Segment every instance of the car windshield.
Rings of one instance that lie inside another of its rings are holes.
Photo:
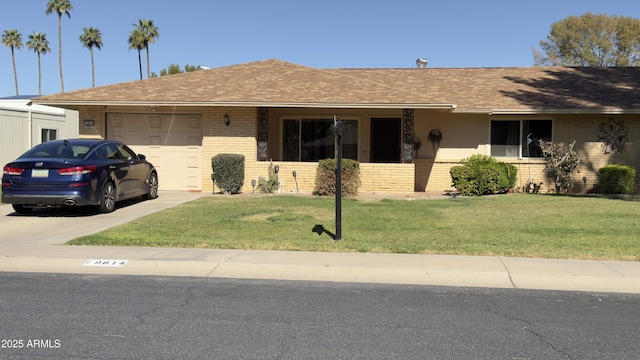
[[[26,152],[20,158],[83,158],[89,150],[89,146],[79,145],[75,145],[60,143],[43,143]]]

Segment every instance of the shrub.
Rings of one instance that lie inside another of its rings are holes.
[[[453,166],[450,170],[453,185],[462,195],[471,196],[476,196],[492,194],[505,193],[515,186],[517,172],[517,168],[513,165],[498,161],[493,157],[485,155],[474,155],[462,161],[460,166]]]
[[[278,175],[274,174],[270,174],[269,178],[267,179],[263,177],[259,177],[257,186],[260,192],[263,193],[274,193],[278,191],[279,187],[279,180]]]
[[[213,172],[212,177],[216,186],[225,194],[233,194],[238,193],[244,182],[244,155],[236,154],[220,154],[212,157],[212,168]]]
[[[268,169],[269,178],[268,179],[261,176],[258,179],[258,188],[261,193],[275,193],[279,190],[280,186],[279,178],[276,172],[277,164],[275,167],[271,162]]]
[[[573,149],[575,145],[575,140],[565,151],[564,143],[554,143],[549,141],[539,140],[541,149],[546,161],[545,172],[548,178],[554,181],[555,187],[555,192],[561,194],[566,194],[573,185],[573,172],[577,169],[580,159],[577,154]]]
[[[336,183],[336,166],[335,159],[328,158],[319,161],[316,173],[315,186],[313,193],[315,195],[324,196],[335,195],[336,191],[335,187]],[[342,169],[341,196],[356,196],[358,192],[358,189],[361,184],[359,163],[357,161],[349,159],[342,159]]]
[[[635,167],[622,165],[607,165],[599,170],[599,184],[598,188],[601,193],[606,194],[633,194],[636,171]]]

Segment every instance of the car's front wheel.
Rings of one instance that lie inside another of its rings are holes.
[[[12,206],[15,212],[21,214],[27,214],[31,212],[32,208],[33,207],[28,207],[24,205],[18,204],[13,204]]]
[[[156,172],[152,172],[149,177],[148,182],[148,192],[143,197],[146,199],[154,199],[158,197],[158,177]]]
[[[98,205],[98,211],[102,213],[108,213],[114,211],[115,207],[116,197],[115,191],[115,187],[111,181],[107,181],[103,186],[100,195],[100,205]]]

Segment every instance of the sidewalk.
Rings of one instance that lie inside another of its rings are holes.
[[[62,246],[70,239],[102,230],[169,207],[189,201],[206,194],[180,192],[161,192],[159,199],[135,203],[118,209],[114,213],[86,216],[16,216],[10,205],[0,205],[0,271],[95,274],[144,275],[327,281],[479,287],[609,292],[640,293],[640,263],[634,262],[532,259],[524,258],[430,255],[338,253],[155,248],[77,246]],[[111,260],[106,267],[94,260]]]

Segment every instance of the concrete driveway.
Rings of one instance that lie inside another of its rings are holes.
[[[104,230],[152,213],[190,201],[204,195],[200,193],[181,191],[160,191],[157,199],[145,201],[141,199],[130,200],[118,203],[115,212],[104,214],[95,213],[90,209],[81,207],[62,209],[34,209],[31,214],[23,215],[15,213],[11,205],[5,204],[0,204],[0,249],[8,247],[31,245],[48,245],[63,244],[72,239]]]

